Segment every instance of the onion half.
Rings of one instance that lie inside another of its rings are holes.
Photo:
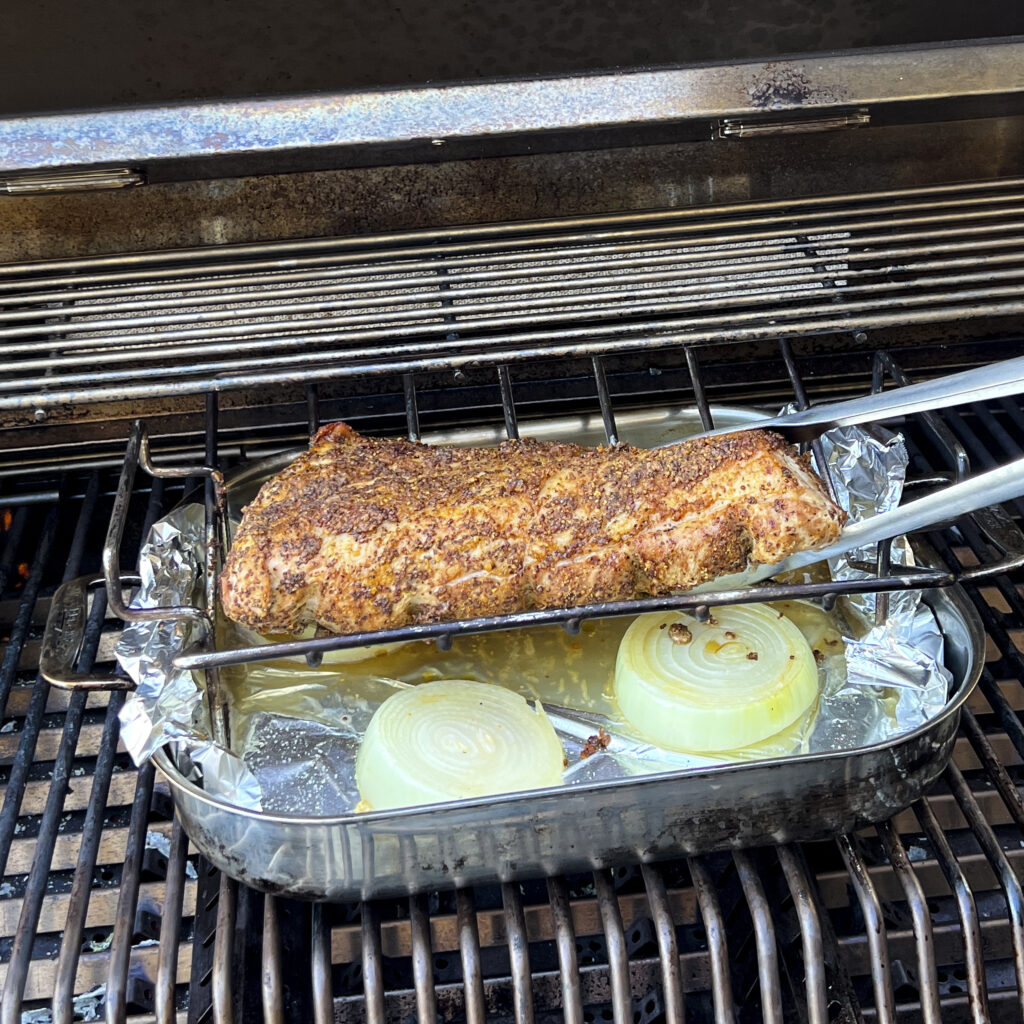
[[[647,741],[667,749],[702,752],[737,750],[770,737],[793,723],[814,701],[818,694],[818,673],[813,651],[797,627],[773,608],[763,605],[716,607],[706,624],[680,612],[654,613],[638,617],[627,630],[618,650],[614,685],[616,698],[623,715]]]
[[[377,810],[555,786],[562,782],[564,749],[544,711],[531,708],[524,698],[500,686],[464,680],[440,680],[401,690],[384,701],[371,720],[356,759],[356,781],[361,797],[369,809]]]

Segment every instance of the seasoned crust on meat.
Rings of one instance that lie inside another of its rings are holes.
[[[459,448],[361,436],[342,422],[320,428],[307,451],[265,485],[246,510],[221,576],[221,597],[226,616],[254,630],[296,633],[311,622],[337,633],[363,632],[406,625],[669,594],[756,564],[775,564],[792,553],[834,541],[845,519],[803,457],[777,435],[758,430],[688,441],[662,449],[584,448],[570,443],[509,440],[493,448]]]

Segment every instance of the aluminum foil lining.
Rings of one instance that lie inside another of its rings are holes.
[[[844,599],[832,614],[801,604],[788,609],[810,640],[826,629],[841,639],[819,643],[821,699],[789,729],[753,747],[709,756],[662,750],[642,740],[619,715],[610,694],[616,647],[629,619],[588,622],[579,638],[569,637],[556,627],[456,639],[449,653],[421,643],[359,664],[309,669],[302,660],[235,668],[220,675],[229,695],[232,751],[213,743],[203,691],[193,674],[175,669],[172,660],[195,640],[187,623],[143,623],[127,627],[116,648],[118,660],[138,686],[121,711],[122,738],[137,764],[168,742],[180,770],[206,789],[241,807],[314,816],[350,813],[360,800],[354,778],[355,755],[373,711],[396,689],[434,678],[472,678],[511,687],[542,706],[562,739],[567,761],[563,784],[570,785],[779,756],[857,748],[884,742],[924,724],[946,704],[952,678],[943,665],[943,638],[934,617],[916,591],[891,595],[886,621],[876,624],[874,595]],[[901,438],[845,427],[825,435],[824,447],[837,498],[854,520],[888,510],[899,502],[908,460]],[[201,602],[205,545],[204,511],[198,504],[181,507],[154,526],[140,556],[141,588],[132,603],[139,607]],[[874,550],[854,552],[828,566],[837,580],[864,576],[850,561],[874,561]],[[218,644],[259,640],[229,623],[222,624]],[[893,563],[910,560],[910,547],[902,538],[893,544]],[[572,684],[552,691],[551,675],[562,673]],[[593,744],[604,729],[608,745]]]

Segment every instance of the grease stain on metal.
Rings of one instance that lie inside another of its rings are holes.
[[[762,110],[783,110],[803,107],[837,104],[847,99],[846,90],[840,87],[817,84],[803,65],[775,62],[768,62],[753,74],[747,90],[752,106]]]

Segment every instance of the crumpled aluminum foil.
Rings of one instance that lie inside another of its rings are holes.
[[[115,657],[136,685],[120,712],[121,740],[137,765],[142,763],[168,742],[176,752],[176,762],[191,781],[202,779],[204,789],[248,809],[261,810],[261,789],[243,759],[212,741],[209,717],[202,691],[192,673],[175,668],[172,660],[192,643],[194,627],[190,621],[169,621],[129,623],[115,646]],[[185,505],[154,524],[140,554],[139,569],[141,584],[130,606],[144,608],[190,604],[202,607],[206,537],[204,508],[199,505]]]
[[[128,626],[116,647],[117,658],[138,685],[121,712],[123,741],[137,764],[170,741],[180,769],[207,789],[242,807],[315,816],[351,812],[359,799],[354,777],[355,757],[367,724],[382,700],[411,681],[383,676],[341,676],[309,669],[299,660],[287,669],[287,687],[231,709],[233,753],[212,743],[203,695],[192,674],[174,669],[173,658],[193,641],[188,624],[147,623]],[[709,756],[661,750],[634,734],[612,706],[566,707],[538,696],[529,679],[533,639],[510,651],[519,659],[514,672],[522,695],[540,702],[562,740],[568,763],[563,782],[570,785],[778,756],[856,748],[885,741],[923,724],[945,705],[951,676],[942,664],[943,639],[933,616],[916,592],[891,594],[886,622],[874,626],[874,594],[842,599],[843,644],[820,654],[821,700],[790,728],[755,747]],[[846,427],[826,434],[823,444],[838,500],[855,520],[898,505],[908,459],[901,438]],[[142,585],[133,603],[142,607],[201,602],[205,537],[203,508],[196,505],[180,508],[155,525],[143,549],[140,570]],[[614,660],[611,656],[588,684],[588,692],[607,692]],[[845,557],[829,566],[836,580],[864,577]],[[608,734],[608,745],[585,758],[580,754],[601,728]],[[893,543],[893,562],[900,565],[912,556],[904,539]],[[874,550],[851,553],[852,560],[874,561]],[[442,678],[446,664],[436,659],[427,671]],[[553,627],[559,643],[572,643]],[[473,676],[487,682],[486,669]]]

